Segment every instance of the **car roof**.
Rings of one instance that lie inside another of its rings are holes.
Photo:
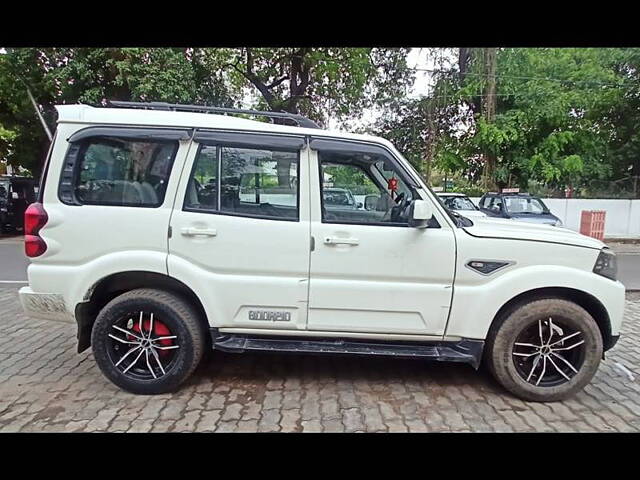
[[[192,112],[157,110],[149,110],[128,108],[95,107],[88,105],[76,104],[54,106],[58,113],[58,123],[79,123],[84,124],[180,127],[211,129],[240,130],[282,134],[303,135],[307,136],[339,138],[350,140],[357,140],[382,144],[394,150],[393,146],[388,140],[376,136],[348,133],[335,130],[318,129],[268,123],[242,118],[235,116]]]
[[[467,197],[467,195],[462,193],[454,192],[435,192],[440,196],[450,196],[463,197]]]

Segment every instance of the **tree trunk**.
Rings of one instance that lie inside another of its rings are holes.
[[[484,51],[484,63],[486,78],[486,83],[484,95],[482,103],[482,114],[486,122],[490,124],[495,121],[496,107],[496,86],[497,48],[486,48]],[[496,157],[492,152],[485,151],[484,155],[484,161],[483,184],[485,188],[491,190],[496,187],[495,179]]]
[[[434,119],[434,111],[433,113],[434,106],[432,101],[427,102],[427,143],[424,156],[421,167],[421,173],[422,173],[426,183],[429,184],[430,180],[431,171],[435,149],[436,131]]]

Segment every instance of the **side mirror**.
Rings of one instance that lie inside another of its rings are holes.
[[[409,207],[409,221],[408,219],[409,226],[417,228],[426,228],[430,219],[433,217],[433,209],[431,203],[425,200],[414,200]]]
[[[365,210],[369,211],[376,210],[378,202],[379,196],[375,195],[367,195],[364,200],[364,206]]]
[[[362,209],[363,207],[363,203],[361,202],[357,202],[357,209]]]

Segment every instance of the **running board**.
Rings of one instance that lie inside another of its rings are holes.
[[[480,340],[463,339],[455,342],[430,342],[426,343],[408,342],[399,343],[360,341],[351,339],[303,338],[264,336],[220,333],[215,329],[211,329],[213,349],[227,352],[240,353],[247,351],[265,351],[313,354],[317,353],[386,356],[406,358],[421,358],[438,361],[456,362],[467,363],[478,369],[481,360],[484,342]]]

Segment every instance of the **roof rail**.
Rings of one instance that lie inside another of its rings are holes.
[[[173,104],[162,102],[143,102],[115,101],[107,100],[108,106],[127,108],[174,111],[209,113],[238,114],[245,114],[268,117],[272,119],[276,118],[280,118],[292,120],[300,127],[319,129],[320,127],[315,122],[308,118],[301,115],[284,112],[273,112],[230,108],[180,104]]]

